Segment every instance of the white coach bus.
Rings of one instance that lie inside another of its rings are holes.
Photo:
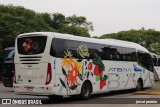
[[[97,39],[80,37],[67,34],[54,33],[50,32],[37,32],[33,33],[29,33],[21,34],[16,38],[15,49],[15,63],[14,90],[16,94],[21,94],[45,95],[52,99],[55,96],[65,96],[80,95],[81,98],[85,99],[89,98],[91,94],[107,92],[117,90],[122,90],[136,88],[139,90],[146,87],[152,87],[154,83],[153,64],[148,50],[141,46],[135,43],[117,40],[109,39]]]

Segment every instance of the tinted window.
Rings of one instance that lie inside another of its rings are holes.
[[[123,47],[122,49],[122,53],[120,54],[124,57],[123,58],[122,60],[127,61],[137,61],[136,58],[137,60],[136,55],[136,50],[133,48],[129,48]]]
[[[59,57],[62,58],[64,53],[65,47],[64,48],[65,44],[65,40],[61,39],[56,39],[55,37],[52,41],[51,51],[50,52],[51,56]]]
[[[21,54],[28,55],[39,54],[43,53],[46,45],[47,37],[45,36],[33,36],[29,37],[25,37],[19,38],[17,40],[18,53]]]
[[[3,53],[3,59],[9,58],[7,57],[11,55],[8,55],[12,52],[13,52],[15,51],[10,49],[8,50],[4,50]]]
[[[147,53],[140,51],[138,51],[138,63],[143,67],[151,71],[153,71],[153,64],[151,56]]]
[[[155,55],[150,56],[152,57],[153,63],[154,66],[158,66],[158,60]]]
[[[74,58],[78,58],[81,56],[77,53],[77,49],[80,44],[82,44],[82,42],[69,40],[55,38],[52,40],[52,44],[50,52],[51,56],[56,56],[54,57],[62,58],[67,57],[68,58],[73,57]]]
[[[14,58],[14,54],[15,50],[12,50],[8,55],[6,58],[11,59],[13,59]]]
[[[114,46],[108,46],[110,45],[106,46],[108,45],[104,46],[103,51],[104,55],[104,59],[106,60],[110,60],[125,61],[136,61],[137,57],[136,59],[136,50],[133,48],[129,48]]]
[[[77,41],[69,40],[54,38],[52,42],[52,45],[50,53],[53,56],[55,56],[59,58],[68,57],[68,58],[72,57],[73,58],[77,58],[92,59],[98,55],[101,56],[101,53],[103,45],[96,44],[92,43]]]
[[[89,59],[92,59],[98,56],[102,57],[100,58],[103,59],[103,55],[102,51],[103,45],[98,44],[94,43],[86,43],[87,47],[88,45],[89,52],[89,56],[90,54]]]
[[[112,60],[112,50],[111,46],[104,45],[102,49],[103,51],[102,50],[103,53],[103,57],[104,55],[103,60]]]
[[[79,41],[69,40],[55,38],[52,40],[52,44],[50,52],[51,55],[60,58],[66,57],[71,58],[69,57],[76,58],[83,58],[92,59],[96,57],[96,56],[100,56],[102,60],[108,60],[125,61],[136,61],[136,50],[132,48],[126,48],[117,46],[113,46],[100,44],[84,42]],[[81,53],[83,53],[88,52],[89,54],[87,57],[87,53],[85,54],[86,56],[81,55]]]

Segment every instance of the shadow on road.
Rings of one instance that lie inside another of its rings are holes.
[[[99,94],[95,94],[90,97],[91,98],[87,100],[83,100],[78,97],[79,96],[75,96],[64,98],[58,98],[54,100],[53,98],[53,100],[49,99],[42,99],[42,103],[45,104],[99,104],[97,103],[101,104],[99,103],[103,101],[100,100],[107,98],[114,98],[115,94],[116,96],[119,95],[128,94],[133,92],[135,91],[134,89],[130,89],[130,90],[114,91],[106,93]]]

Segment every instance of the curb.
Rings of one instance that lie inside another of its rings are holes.
[[[139,91],[137,92],[133,92],[134,95],[160,95],[160,92],[149,92],[143,91]]]

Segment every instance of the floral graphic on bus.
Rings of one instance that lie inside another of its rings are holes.
[[[25,43],[24,41],[22,45],[24,52],[27,52],[31,50],[34,51],[38,49],[39,48],[39,44],[37,42],[33,42],[33,40],[29,38],[28,37],[25,41]]]
[[[71,53],[72,52],[67,49],[67,51],[64,51],[64,55],[65,53],[64,57],[67,58],[72,58],[73,54]]]
[[[106,81],[108,77],[109,76],[105,75],[103,77],[103,73],[105,69],[105,67],[100,57],[99,56],[95,58],[94,58],[92,62],[94,63],[92,64],[95,64],[94,70],[94,74],[96,77],[96,81],[100,81],[100,89],[103,89],[104,86],[106,86]]]
[[[68,71],[67,82],[70,88],[71,87],[75,85],[79,85],[78,84],[77,80],[79,72],[81,72],[82,68],[82,64],[77,62],[75,63],[73,64],[75,65],[71,65],[71,68],[73,69],[69,70]]]
[[[75,61],[71,58],[61,58],[62,62],[62,67],[67,69],[70,70],[71,69],[71,65],[75,63]]]
[[[92,70],[92,62],[89,62],[88,66],[88,70]]]
[[[89,56],[89,51],[87,45],[86,45],[82,43],[77,49],[77,51],[82,58],[88,58]]]
[[[95,75],[97,83],[99,80],[100,82],[100,89],[103,89],[104,86],[106,86],[106,81],[108,77],[109,76],[105,75],[104,74],[105,67],[100,57],[98,56],[92,59],[80,59],[82,58],[77,59],[73,59],[72,56],[73,55],[72,52],[67,50],[68,51],[64,51],[64,55],[64,58],[61,58],[62,62],[61,64],[62,68],[62,72],[66,79],[66,84],[65,81],[60,78],[59,78],[62,85],[66,90],[67,91],[73,90],[77,88],[79,84],[79,80],[82,81],[86,79],[88,79],[94,75]],[[86,58],[84,57],[89,57],[88,49],[86,45],[82,44],[77,49],[81,57]],[[65,56],[69,56],[67,57],[65,57]]]
[[[60,78],[60,81],[62,85],[66,88],[68,87],[69,89],[70,91],[70,89],[73,90],[78,87],[78,83],[79,85],[77,78],[78,80],[79,75],[82,70],[82,62],[79,62],[75,60],[67,58],[61,58],[62,62],[62,72],[65,76],[67,80],[67,87],[64,81]]]

